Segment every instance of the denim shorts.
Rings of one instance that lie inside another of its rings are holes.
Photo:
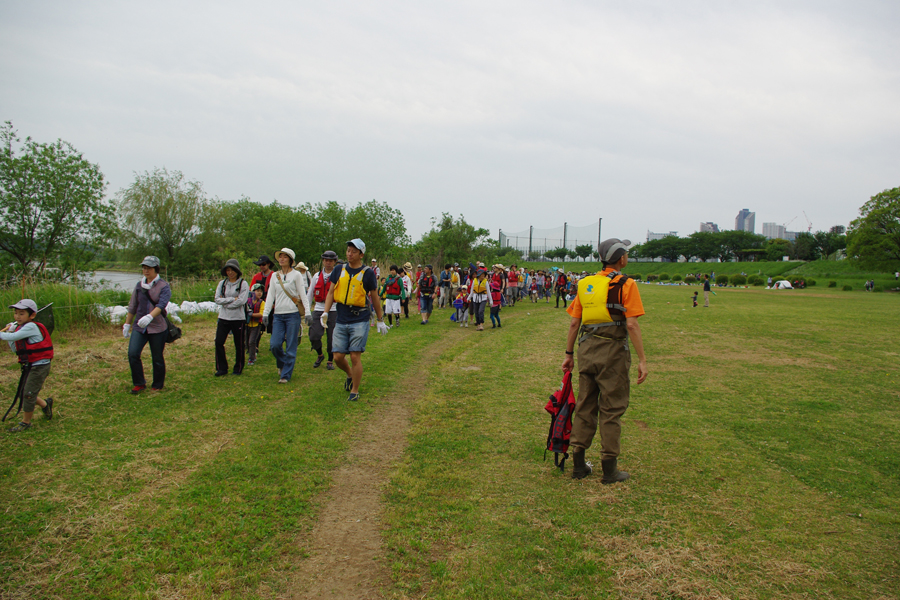
[[[366,320],[360,322],[347,324],[343,323],[337,323],[334,328],[333,337],[332,348],[335,353],[347,354],[351,352],[364,352],[369,332],[369,322]]]

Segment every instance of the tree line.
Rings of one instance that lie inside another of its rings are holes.
[[[706,261],[717,259],[721,261],[782,260],[785,255],[792,260],[815,260],[828,257],[847,247],[847,236],[842,234],[839,228],[835,227],[827,232],[819,231],[814,234],[806,232],[799,233],[793,241],[785,239],[768,239],[761,235],[745,231],[696,232],[686,237],[680,237],[672,235],[634,246],[629,252],[631,257],[652,259],[659,258],[674,262],[680,259]]]
[[[366,241],[369,256],[384,260],[464,264],[476,260],[511,263],[522,259],[522,253],[514,248],[501,248],[485,229],[447,213],[432,219],[431,229],[414,243],[409,237],[402,212],[376,199],[349,206],[333,201],[292,206],[275,201],[265,205],[249,198],[226,200],[207,197],[200,182],[189,180],[180,172],[159,168],[135,174],[134,182],[107,198],[106,183],[99,166],[90,162],[69,142],[39,143],[28,137],[23,142],[9,120],[0,129],[0,274],[6,279],[20,274],[51,273],[62,279],[110,262],[133,263],[146,254],[159,255],[173,275],[201,275],[217,272],[226,259],[234,257],[249,266],[249,260],[287,246],[295,250],[298,259],[314,265],[325,248],[339,251],[347,240],[358,236]],[[744,231],[700,232],[684,237],[671,236],[634,246],[629,253],[634,258],[749,260],[790,258],[800,260],[816,260],[846,248],[848,256],[876,266],[896,269],[900,260],[900,187],[878,193],[860,208],[860,217],[852,222],[846,236],[836,230],[799,234],[794,241],[772,240]],[[597,257],[592,246],[587,243],[572,249],[558,248],[528,259]]]

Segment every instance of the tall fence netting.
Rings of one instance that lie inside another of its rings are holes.
[[[523,257],[541,260],[545,258],[546,253],[563,247],[569,250],[569,256],[575,257],[575,246],[590,245],[595,253],[599,243],[599,222],[590,225],[576,226],[566,224],[553,228],[532,228],[517,232],[508,232],[500,229],[499,236],[500,248],[514,248],[522,253]]]

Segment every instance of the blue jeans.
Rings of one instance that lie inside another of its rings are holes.
[[[128,355],[133,385],[138,386],[146,385],[146,381],[141,356],[144,346],[150,343],[153,377],[151,387],[162,390],[165,380],[166,368],[163,354],[168,333],[167,331],[153,334],[141,333],[136,328],[131,331],[128,349]]]
[[[334,353],[348,354],[352,352],[364,352],[369,331],[368,321],[359,322],[347,324],[343,323],[337,323],[334,330],[333,349]]]
[[[281,371],[281,377],[290,381],[295,364],[301,320],[299,313],[291,313],[289,314],[272,314],[272,332],[270,342],[270,349],[276,360],[276,365]]]

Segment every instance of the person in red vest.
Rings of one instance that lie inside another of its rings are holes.
[[[14,322],[6,326],[0,333],[0,339],[7,341],[15,352],[22,367],[25,380],[22,392],[22,421],[8,430],[11,434],[28,430],[31,426],[35,405],[40,406],[47,420],[52,419],[53,399],[41,400],[38,396],[50,371],[50,364],[53,357],[53,344],[49,333],[44,325],[34,320],[37,313],[37,305],[33,300],[24,299],[9,307],[14,309]]]
[[[306,317],[309,328],[309,337],[312,348],[318,355],[312,367],[317,369],[324,360],[321,338],[327,333],[327,346],[328,360],[326,370],[334,370],[333,337],[337,316],[337,307],[334,303],[329,312],[326,328],[322,326],[321,318],[324,313],[325,300],[332,285],[329,280],[339,257],[335,251],[329,250],[321,254],[322,266],[320,271],[313,276],[308,293],[309,304],[314,306],[312,314]]]

